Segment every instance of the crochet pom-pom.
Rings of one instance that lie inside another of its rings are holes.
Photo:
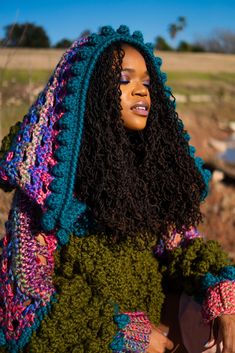
[[[114,29],[110,26],[103,26],[102,28],[101,26],[100,33],[102,35],[107,36],[111,35],[115,33]]]
[[[57,193],[57,192],[60,193],[61,191],[61,189],[63,185],[63,181],[61,179],[57,177],[56,179],[55,177],[54,181],[53,179],[49,186],[49,190],[50,190]]]
[[[55,208],[58,206],[58,196],[54,194],[52,194],[48,196],[45,203],[46,203],[46,206],[53,210]]]
[[[54,167],[53,165],[51,172],[53,176],[56,176],[63,177],[66,169],[65,164],[66,163],[61,162],[57,163]]]
[[[154,49],[154,45],[150,42],[146,43],[145,42],[145,46],[151,51],[155,50]]]
[[[218,277],[209,272],[207,273],[206,273],[201,282],[201,289],[205,291],[211,286],[214,286],[217,282],[218,284],[219,279]]]
[[[114,337],[110,345],[110,348],[115,352],[123,352],[125,342],[124,341],[124,333],[122,332],[118,332]]]
[[[83,47],[82,50],[81,49],[78,53],[78,57],[82,60],[84,60],[90,58],[91,54],[91,47],[90,49],[85,47]]]
[[[235,280],[235,267],[233,266],[226,266],[221,270],[220,275],[223,279],[234,280]]]
[[[76,106],[76,100],[74,96],[72,95],[67,95],[62,102],[62,106],[67,110],[69,111],[74,109],[73,108]]]
[[[190,145],[189,148],[189,152],[191,157],[194,157],[195,151],[196,153],[196,148],[195,147]]]
[[[162,59],[159,57],[155,57],[155,59],[154,60],[158,67],[159,65],[159,68],[162,64]]]
[[[77,75],[81,75],[83,73],[84,69],[84,64],[81,60],[80,62],[77,62],[72,65],[71,70],[73,74]]]
[[[144,40],[142,32],[138,31],[134,31],[132,35],[133,38],[141,42],[145,41]]]
[[[185,140],[188,141],[190,141],[191,138],[189,134],[186,132],[187,133],[183,133],[185,134],[183,135]]]
[[[86,209],[86,207],[87,207],[85,203],[79,202],[77,203],[76,201],[75,208],[76,210],[80,215],[84,213]]]
[[[49,210],[42,216],[41,223],[42,226],[44,231],[51,231],[55,228],[56,222],[55,218],[54,217],[54,212]]]
[[[0,331],[0,346],[2,346],[6,344],[6,339],[2,329]]]
[[[114,316],[114,321],[119,329],[124,329],[130,322],[130,317],[126,314],[119,314]]]
[[[128,26],[124,25],[122,25],[117,29],[117,33],[125,35],[130,35],[130,31]]]
[[[161,79],[163,83],[166,83],[167,79],[167,74],[163,72],[161,72]]]
[[[77,77],[73,78],[72,78],[68,81],[67,88],[69,93],[75,93],[79,87],[81,82],[80,83],[80,79]]]
[[[201,157],[197,157],[195,158],[195,162],[197,166],[197,167],[202,168],[204,164],[204,162],[202,158]]]
[[[57,160],[61,161],[65,161],[68,160],[69,157],[68,148],[67,146],[61,146],[57,148],[54,154],[57,159]]]
[[[70,144],[70,140],[71,136],[70,131],[64,130],[62,131],[58,134],[56,138],[60,145],[66,146]],[[62,124],[63,126],[63,123]]]
[[[100,40],[100,38],[96,33],[92,33],[88,38],[88,45],[94,46],[98,44]]]
[[[60,245],[64,246],[63,245],[67,244],[69,240],[69,236],[68,232],[64,229],[59,229],[57,233],[57,237],[60,244]]]
[[[62,128],[64,128],[69,129],[71,126],[71,122],[73,119],[73,114],[72,114],[68,112],[66,113],[62,116],[58,122],[59,126]],[[59,136],[58,134],[57,138],[57,140]]]

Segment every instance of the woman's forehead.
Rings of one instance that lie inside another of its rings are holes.
[[[122,69],[130,71],[135,70],[143,71],[143,73],[147,73],[147,69],[145,59],[141,53],[134,47],[125,43],[121,46],[124,52],[124,56],[122,62]]]

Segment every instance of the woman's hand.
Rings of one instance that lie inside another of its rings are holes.
[[[167,332],[164,332],[161,328],[161,326],[157,327],[153,325],[152,326],[152,331],[150,335],[150,342],[149,347],[147,351],[147,353],[164,353],[166,349],[170,350],[173,349],[174,345],[173,342],[166,337]]]
[[[226,314],[227,315],[222,315],[218,318],[219,324],[219,330],[222,337],[223,345],[223,349],[222,353],[235,353],[235,314],[230,315]]]

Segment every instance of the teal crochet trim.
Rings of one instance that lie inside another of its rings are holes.
[[[110,345],[110,348],[115,352],[121,352],[123,351],[125,347],[125,343],[124,336],[123,332],[118,331],[116,335],[114,336],[113,340]],[[122,330],[130,323],[130,319],[128,315],[126,314],[117,314],[115,315],[114,316],[114,321],[120,331],[121,328]]]
[[[113,350],[111,351],[118,352],[123,352],[125,346],[124,333],[122,332],[118,332],[113,339],[113,340],[109,347]]]
[[[130,322],[130,319],[128,315],[126,314],[119,314],[114,316],[114,322],[118,325],[116,326],[120,329],[124,329]]]
[[[52,169],[52,175],[56,178],[50,183],[51,194],[46,200],[47,210],[42,217],[42,226],[44,231],[51,231],[57,227],[58,246],[68,243],[69,239],[69,235],[73,229],[74,222],[86,212],[86,205],[81,203],[74,197],[73,193],[77,169],[79,168],[78,161],[81,143],[86,105],[86,98],[92,74],[98,59],[107,47],[116,42],[124,42],[134,46],[145,56],[147,56],[155,69],[157,76],[161,78],[164,88],[166,96],[169,97],[169,103],[175,106],[175,102],[170,100],[171,94],[171,88],[165,85],[167,78],[166,74],[161,72],[160,67],[162,63],[161,58],[154,56],[153,45],[150,43],[144,43],[142,33],[136,30],[131,36],[128,26],[121,25],[116,32],[111,26],[106,26],[102,28],[100,34],[93,33],[81,47],[77,53],[78,60],[72,66],[71,70],[74,76],[68,80],[67,87],[68,93],[64,99],[63,104],[66,112],[59,121],[59,125],[61,130],[57,138],[59,145],[55,153],[58,162]],[[203,177],[206,185],[209,179],[209,172],[203,169],[201,161],[194,157],[196,165]],[[208,192],[207,186],[202,195],[203,200]],[[85,233],[81,225],[81,234]],[[188,139],[188,135],[184,137]]]
[[[50,186],[52,193],[46,200],[46,205],[48,209],[42,217],[42,226],[45,231],[50,231],[54,229],[59,222],[60,229],[56,232],[60,246],[69,242],[69,235],[72,231],[73,225],[77,218],[83,214],[86,209],[86,205],[79,202],[73,195],[73,186],[75,182],[79,154],[83,129],[86,104],[86,98],[92,73],[99,57],[105,49],[113,43],[122,41],[135,46],[145,55],[149,57],[159,75],[160,71],[161,59],[154,56],[152,43],[144,44],[142,35],[138,30],[131,35],[128,26],[121,25],[116,32],[109,26],[103,27],[100,34],[93,34],[89,37],[86,45],[81,46],[78,56],[79,61],[74,63],[71,70],[75,76],[68,80],[67,86],[69,94],[64,98],[63,105],[66,110],[66,112],[60,120],[59,125],[62,130],[59,134],[57,138],[60,145],[56,151],[56,155],[58,162],[52,169],[52,175],[56,178],[52,182]]]
[[[219,274],[215,275],[210,272],[206,273],[201,280],[200,285],[200,292],[199,294],[195,296],[195,300],[199,303],[202,304],[205,298],[207,290],[211,287],[215,286],[217,284],[228,280],[231,281],[235,281],[235,267],[233,266],[224,266],[219,272]]]
[[[200,157],[195,157],[195,154],[196,150],[194,146],[189,146],[190,157],[194,158],[196,166],[202,176],[203,180],[205,184],[205,188],[202,193],[201,196],[201,201],[203,201],[207,196],[209,192],[209,182],[211,178],[211,172],[203,167],[204,166],[204,162],[202,158]],[[186,134],[186,141],[188,137]]]
[[[205,275],[202,280],[201,285],[202,291],[205,292],[211,287],[221,282],[226,280],[235,281],[235,267],[233,266],[224,266],[226,267],[222,268],[218,275],[215,275],[209,272],[205,274]]]
[[[58,299],[55,294],[51,296],[50,301],[45,307],[42,307],[37,310],[35,314],[36,318],[33,325],[25,329],[19,340],[15,341],[15,340],[6,341],[5,335],[2,329],[0,329],[0,346],[7,347],[8,351],[11,353],[17,353],[22,349],[24,348],[26,344],[30,342],[31,337],[34,331],[35,331],[39,328],[42,321],[45,317],[51,310],[52,304],[58,301]]]

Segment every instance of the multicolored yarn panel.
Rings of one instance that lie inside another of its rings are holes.
[[[217,317],[221,316],[223,314],[235,314],[235,281],[226,280],[221,282],[220,282],[213,286],[208,289],[206,298],[203,304],[202,309],[202,315],[205,322],[209,322]]]
[[[59,295],[59,299],[49,316],[44,319],[38,331],[34,333],[27,348],[28,353],[65,353],[74,351],[84,353],[111,353],[110,344],[118,330],[125,327],[130,319],[125,315],[119,316],[119,328],[113,320],[117,313],[133,312],[142,312],[147,313],[149,320],[157,326],[159,322],[164,296],[161,283],[162,277],[158,266],[158,262],[151,252],[153,243],[147,242],[147,244],[141,239],[137,238],[136,241],[130,238],[118,244],[113,244],[110,240],[109,235],[100,234],[98,238],[96,233],[82,238],[72,235],[69,243],[55,253],[55,270],[54,283]],[[117,311],[115,303],[119,303]]]
[[[118,327],[119,331],[115,336],[110,346],[114,352],[121,353],[129,352],[136,353],[144,353],[147,351],[150,341],[151,328],[151,324],[146,314],[142,312],[138,312],[132,313],[128,312],[126,313],[118,314],[114,316],[114,320]]]
[[[16,134],[9,150],[5,152],[0,164],[0,177],[5,185],[17,188],[15,199],[9,219],[2,257],[2,264],[0,284],[0,308],[1,312],[0,327],[0,344],[7,344],[11,352],[16,352],[28,342],[32,333],[40,324],[56,297],[52,279],[54,251],[69,242],[71,232],[76,228],[78,237],[86,234],[88,221],[84,221],[86,205],[81,203],[74,195],[74,186],[78,167],[79,154],[83,130],[83,123],[86,105],[86,97],[92,72],[101,53],[111,44],[118,41],[122,41],[135,46],[149,59],[155,69],[156,73],[162,80],[166,93],[169,97],[169,104],[174,104],[170,98],[170,89],[165,85],[166,75],[160,72],[161,59],[154,56],[152,44],[144,44],[142,34],[137,31],[131,35],[127,26],[122,26],[116,31],[108,26],[102,28],[100,34],[93,34],[87,38],[75,42],[70,49],[66,51],[45,88],[31,108],[25,117]],[[207,174],[200,164],[203,177]],[[38,239],[45,243],[41,244]]]
[[[54,259],[53,254],[57,246],[57,242],[56,237],[52,234],[45,234],[37,232],[38,226],[36,216],[39,210],[35,210],[35,205],[24,195],[19,192],[15,195],[12,208],[7,225],[7,233],[3,240],[3,251],[1,255],[0,299],[0,335],[2,344],[8,344],[10,352],[15,352],[29,341],[33,328],[38,327],[40,322],[48,311],[51,303],[55,301],[55,290],[52,282],[52,278],[54,267]]]
[[[203,237],[201,233],[194,227],[192,227],[188,230],[184,230],[186,231],[184,233],[180,233],[175,229],[172,230],[169,234],[162,237],[159,241],[159,242],[155,248],[154,252],[157,257],[165,256],[165,252],[171,251],[178,247],[187,247],[187,246],[191,240],[198,238],[202,238]]]
[[[43,211],[41,224],[44,231],[51,231],[56,229],[56,234],[60,245],[66,244],[69,240],[69,235],[72,231],[74,222],[85,212],[86,206],[78,201],[74,195],[74,185],[75,181],[82,135],[87,93],[91,76],[97,61],[102,52],[113,43],[122,41],[137,47],[144,55],[150,59],[158,77],[160,77],[166,94],[169,98],[169,105],[174,104],[171,99],[171,91],[169,87],[165,86],[166,74],[161,72],[160,67],[162,63],[160,58],[154,56],[153,47],[151,43],[144,43],[142,35],[138,30],[131,35],[127,26],[121,26],[116,31],[108,26],[102,28],[100,34],[93,34],[87,38],[75,42],[72,46],[63,56],[48,84],[28,113],[25,118],[19,132],[15,138],[11,147],[5,157],[0,163],[0,177],[7,183],[21,188],[29,197],[40,205]],[[195,148],[191,147],[190,152],[207,185],[209,172],[203,169],[201,161],[194,157]],[[190,137],[183,131],[183,126],[179,126],[179,130],[183,133],[186,140]],[[202,196],[203,199],[207,192],[207,186]]]

